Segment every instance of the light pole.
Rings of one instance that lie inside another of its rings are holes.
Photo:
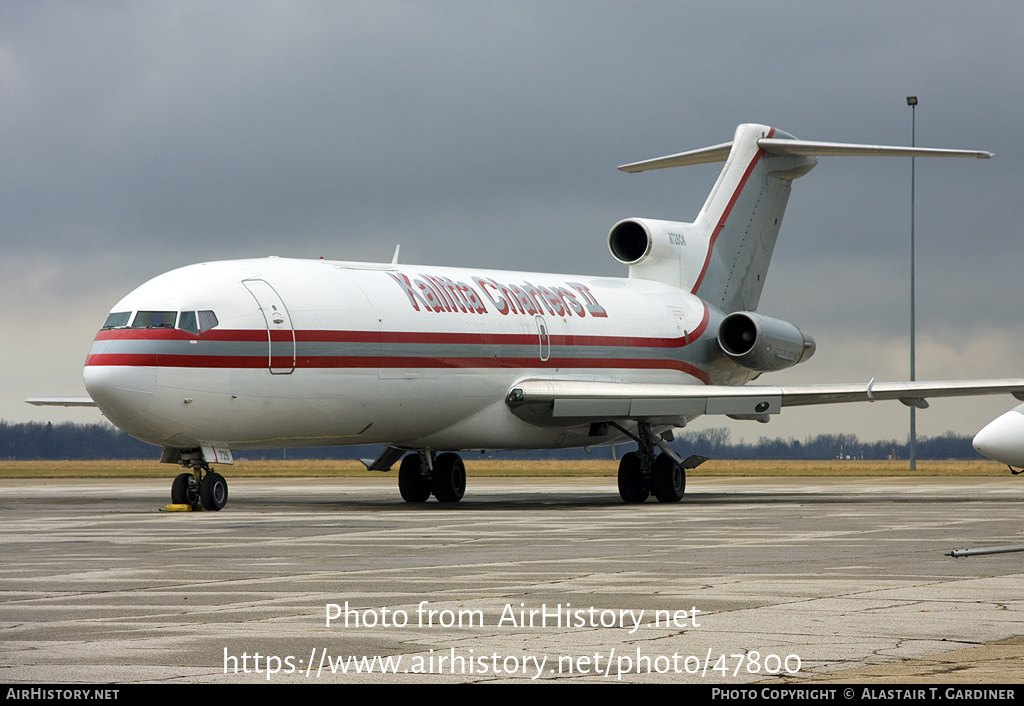
[[[910,265],[910,382],[916,381],[915,353],[915,220],[914,216],[915,204],[915,158],[911,157],[911,192]],[[916,435],[916,407],[910,406],[910,436],[909,443],[910,471],[916,471],[917,450]],[[912,108],[912,147],[916,147],[916,107],[918,103],[918,96],[907,96],[907,104]]]

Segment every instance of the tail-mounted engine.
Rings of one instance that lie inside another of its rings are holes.
[[[655,233],[659,234],[661,222],[652,222],[647,219],[639,219],[633,218],[622,220],[615,224],[609,233],[608,240],[609,249],[614,258],[623,264],[632,265],[639,264],[650,257],[654,247]]]
[[[735,363],[750,370],[765,372],[785,369],[804,361],[813,355],[816,347],[814,340],[793,324],[750,312],[735,312],[725,317],[718,329],[717,339],[720,347]]]
[[[630,218],[615,223],[608,235],[608,248],[617,261],[630,266],[630,277],[657,281],[690,290],[695,282],[703,262],[707,238],[702,230],[689,223],[639,218]]]

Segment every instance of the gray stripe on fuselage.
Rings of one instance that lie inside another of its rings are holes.
[[[447,343],[391,342],[382,344],[374,341],[298,341],[296,351],[296,357],[344,358],[349,357],[420,358],[517,358],[522,359],[539,358],[539,343],[525,344],[483,343]],[[266,341],[174,340],[115,339],[94,341],[89,355],[140,355],[250,357],[266,357],[268,349]],[[657,347],[616,345],[610,346],[573,344],[571,358],[586,360],[617,359],[687,361],[686,347]],[[553,341],[550,354],[555,357],[565,357],[566,346]],[[285,342],[275,342],[275,346],[289,344]]]

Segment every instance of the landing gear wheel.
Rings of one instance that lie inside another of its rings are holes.
[[[620,461],[618,473],[618,485],[620,496],[625,503],[642,503],[648,498],[650,490],[647,481],[643,476],[640,455],[634,451],[624,455]]]
[[[200,505],[200,496],[199,485],[193,473],[181,473],[173,480],[171,488],[171,504],[188,505],[193,509],[197,509]]]
[[[206,510],[213,511],[219,511],[225,506],[228,498],[228,487],[225,479],[220,474],[213,472],[208,472],[203,479],[200,485],[200,498],[203,506]]]
[[[433,494],[439,502],[458,502],[464,495],[466,484],[465,468],[462,459],[455,453],[445,453],[438,456],[433,463],[432,482]]]
[[[399,469],[399,489],[402,497],[406,502],[419,503],[424,502],[429,499],[432,489],[431,479],[423,476],[421,470],[421,459],[418,453],[407,454],[402,460]]]
[[[665,453],[660,453],[655,460],[652,472],[652,484],[655,497],[661,502],[678,502],[684,497],[686,480],[684,468]]]

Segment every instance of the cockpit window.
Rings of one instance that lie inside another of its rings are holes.
[[[195,334],[203,333],[217,326],[219,322],[214,312],[209,310],[199,311],[200,312],[188,311],[184,311],[179,313],[177,328]]]
[[[215,313],[210,310],[198,311],[199,332],[204,332],[218,326],[219,322]]]
[[[103,329],[122,329],[128,325],[128,320],[131,319],[131,312],[111,312],[103,323]]]
[[[182,311],[179,316],[177,328],[195,334],[199,333],[196,317],[196,312],[192,311]]]
[[[138,311],[133,321],[131,328],[136,329],[170,328],[174,328],[177,316],[177,312],[171,311]]]
[[[106,330],[126,327],[131,316],[131,312],[111,312],[108,316],[102,327],[103,330]]]
[[[127,327],[130,319],[132,329],[155,329],[164,328],[171,329],[176,328],[194,334],[199,334],[218,326],[219,322],[215,313],[209,309],[201,311],[137,311],[132,319],[132,312],[112,312],[108,317],[102,328],[107,329],[122,328]]]

